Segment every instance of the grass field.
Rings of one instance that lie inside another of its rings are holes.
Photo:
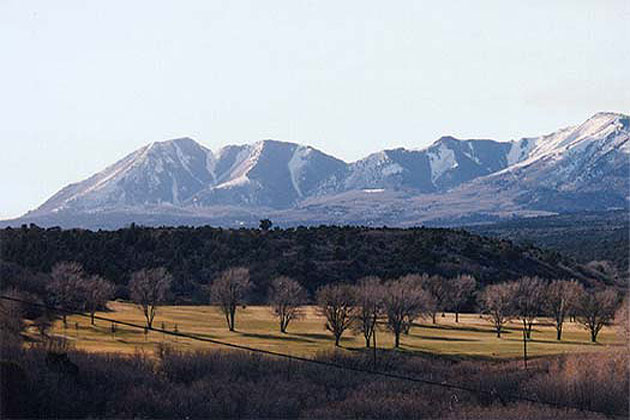
[[[324,322],[313,307],[305,308],[305,318],[290,323],[287,334],[280,334],[277,323],[267,306],[251,306],[237,311],[236,332],[229,332],[225,324],[225,320],[216,307],[209,306],[164,306],[159,308],[153,327],[173,330],[176,324],[179,332],[296,355],[311,356],[320,351],[334,349],[333,336],[323,328]],[[512,323],[499,340],[487,321],[474,314],[461,314],[459,323],[454,323],[454,315],[448,313],[443,317],[438,317],[438,324],[434,325],[428,320],[421,320],[411,328],[410,335],[401,337],[401,351],[470,357],[509,358],[522,357],[522,346],[520,324]],[[70,316],[65,330],[61,322],[56,322],[52,332],[57,335],[64,335],[79,349],[96,352],[134,353],[141,349],[153,353],[160,343],[167,343],[181,349],[211,349],[217,347],[212,344],[150,332],[145,338],[144,331],[118,325],[116,333],[112,334],[111,323],[97,320],[95,326],[90,326],[89,319],[77,316]],[[597,344],[590,343],[588,333],[579,324],[566,323],[563,340],[559,342],[555,339],[555,328],[542,318],[533,331],[532,341],[528,343],[528,353],[533,356],[583,351],[591,352],[622,344],[613,328],[605,327],[601,332]],[[144,319],[140,310],[132,304],[119,302],[109,302],[110,311],[97,314],[122,321],[144,324]],[[342,338],[341,345],[345,350],[355,350],[364,348],[363,337],[347,331]],[[378,348],[393,348],[393,337],[388,331],[380,330],[377,336]]]

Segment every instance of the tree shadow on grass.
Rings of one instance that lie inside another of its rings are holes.
[[[288,341],[307,342],[313,342],[316,341],[311,339],[300,337],[296,337],[297,334],[290,334],[276,335],[261,333],[247,333],[243,332],[238,334],[242,335],[240,336],[251,338],[265,339],[274,340]]]
[[[427,336],[414,334],[410,334],[410,336],[421,339],[428,340],[438,341],[459,342],[478,342],[481,340],[477,339],[463,338],[449,337]]]
[[[438,324],[418,324],[414,323],[413,326],[421,328],[442,330],[451,331],[461,331],[472,332],[496,334],[495,330],[491,328],[455,326]],[[507,327],[501,333],[511,333],[513,328]]]
[[[540,343],[551,344],[574,345],[601,345],[601,343],[593,343],[589,341],[581,341],[565,340],[561,340],[539,339],[534,338],[530,340],[527,342],[532,343]]]
[[[187,333],[192,337],[198,337],[212,339],[219,339],[219,336],[207,333],[200,332],[196,332],[194,333]],[[185,339],[190,337],[180,336],[179,338]],[[175,337],[177,336],[172,336]]]
[[[309,338],[312,340],[334,340],[334,338],[332,334],[320,333],[295,333],[291,335]],[[345,337],[341,337],[341,341],[344,341],[351,340],[351,338]]]

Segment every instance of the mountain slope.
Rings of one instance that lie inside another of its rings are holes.
[[[222,205],[226,204],[252,206],[261,206],[273,208],[284,208],[294,205],[298,199],[316,194],[329,183],[335,183],[336,178],[344,176],[347,166],[343,161],[327,155],[313,148],[290,143],[269,140],[265,140],[250,146],[245,146],[240,149],[236,158],[232,159],[235,152],[231,146],[219,152],[219,162],[223,161],[224,157],[233,164],[220,178],[221,182],[216,185],[211,185],[196,194],[191,201],[198,206]]]
[[[442,137],[425,149],[411,150],[401,148],[384,150],[352,163],[346,163],[311,147],[292,143],[267,140],[248,145],[231,145],[214,152],[187,138],[152,143],[136,151],[92,177],[64,188],[36,210],[14,221],[4,221],[3,226],[30,222],[68,226],[117,226],[131,219],[140,223],[246,225],[254,224],[258,218],[267,217],[284,224],[312,224],[321,223],[411,225],[430,222],[452,225],[512,217],[540,215],[583,210],[605,210],[611,208],[628,208],[630,191],[630,117],[616,113],[598,113],[580,125],[562,129],[547,135],[506,142],[487,140],[459,140],[452,137]]]
[[[36,210],[33,214],[41,214],[65,210],[90,211],[111,208],[133,207],[156,204],[167,204],[178,205],[187,200],[207,185],[214,182],[215,176],[212,169],[214,158],[210,151],[189,138],[183,138],[164,142],[154,142],[130,154],[118,162],[84,181],[66,187],[52,197]]]
[[[402,148],[387,150],[373,154],[351,165],[349,175],[345,181],[342,190],[347,191],[352,190],[378,188],[410,189],[420,192],[430,192],[446,190],[478,177],[490,174],[507,166],[507,154],[510,149],[510,144],[497,142],[490,140],[459,140],[452,137],[442,137],[425,150],[409,150]]]
[[[465,188],[493,187],[498,190],[515,189],[520,190],[515,198],[516,202],[529,208],[554,211],[594,210],[627,206],[630,187],[630,117],[613,113],[599,113],[579,126],[561,130],[555,133],[532,140],[532,148],[527,158],[497,173],[473,183]]]

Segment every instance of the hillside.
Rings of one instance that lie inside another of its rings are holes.
[[[530,246],[519,246],[505,240],[485,238],[460,230],[424,228],[401,229],[350,227],[324,227],[263,231],[255,229],[230,230],[208,227],[149,228],[133,226],[114,231],[63,230],[58,228],[45,229],[33,226],[15,229],[9,228],[0,231],[1,259],[5,265],[4,284],[14,281],[7,266],[13,264],[47,273],[56,262],[70,260],[81,262],[88,272],[101,274],[119,285],[118,296],[125,297],[130,272],[146,267],[165,266],[174,274],[173,303],[204,302],[207,298],[204,289],[221,270],[233,266],[249,267],[254,285],[253,302],[263,300],[270,280],[279,274],[297,278],[312,294],[320,285],[336,282],[353,282],[364,276],[373,275],[390,278],[410,273],[425,273],[452,276],[462,273],[474,274],[481,285],[513,279],[525,275],[536,275],[548,278],[577,278],[586,283],[609,280],[599,272],[591,270],[554,251],[546,251]]]
[[[490,224],[464,227],[465,229],[477,234],[509,240],[521,245],[532,244],[543,248],[552,249],[574,258],[580,263],[585,264],[594,261],[611,261],[621,275],[628,275],[630,255],[630,214],[624,210],[603,212],[583,212],[571,214],[521,219]]]

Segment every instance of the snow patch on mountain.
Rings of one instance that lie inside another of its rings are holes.
[[[536,143],[536,139],[532,138],[523,138],[523,139],[516,141],[511,142],[511,146],[509,151],[506,157],[508,166],[513,165],[526,159],[530,154]]]
[[[455,153],[444,144],[442,142],[438,147],[433,149],[427,153],[430,160],[431,174],[431,181],[435,184],[436,180],[449,170],[457,167],[458,163],[455,158]]]
[[[63,188],[30,215],[40,216],[68,212],[83,214],[112,211],[141,213],[145,212],[204,212],[209,215],[216,206],[228,206],[257,214],[263,208],[286,212],[300,208],[315,199],[327,205],[317,217],[332,217],[350,205],[347,213],[378,218],[381,213],[390,221],[405,217],[411,211],[407,199],[416,196],[414,217],[448,207],[451,213],[481,210],[482,205],[472,206],[471,201],[479,201],[480,193],[489,204],[482,211],[517,212],[521,210],[554,211],[558,209],[623,207],[629,203],[630,177],[630,117],[621,114],[599,113],[580,125],[559,130],[547,135],[508,142],[488,140],[461,140],[451,137],[442,137],[427,148],[414,150],[400,148],[381,151],[349,164],[310,147],[267,139],[250,145],[225,146],[215,153],[188,138],[152,143],[139,149],[84,181]]]
[[[292,184],[295,190],[301,198],[304,195],[301,190],[300,185],[300,180],[304,169],[308,162],[308,159],[311,154],[312,150],[310,147],[298,146],[292,156],[288,163],[288,167]]]

